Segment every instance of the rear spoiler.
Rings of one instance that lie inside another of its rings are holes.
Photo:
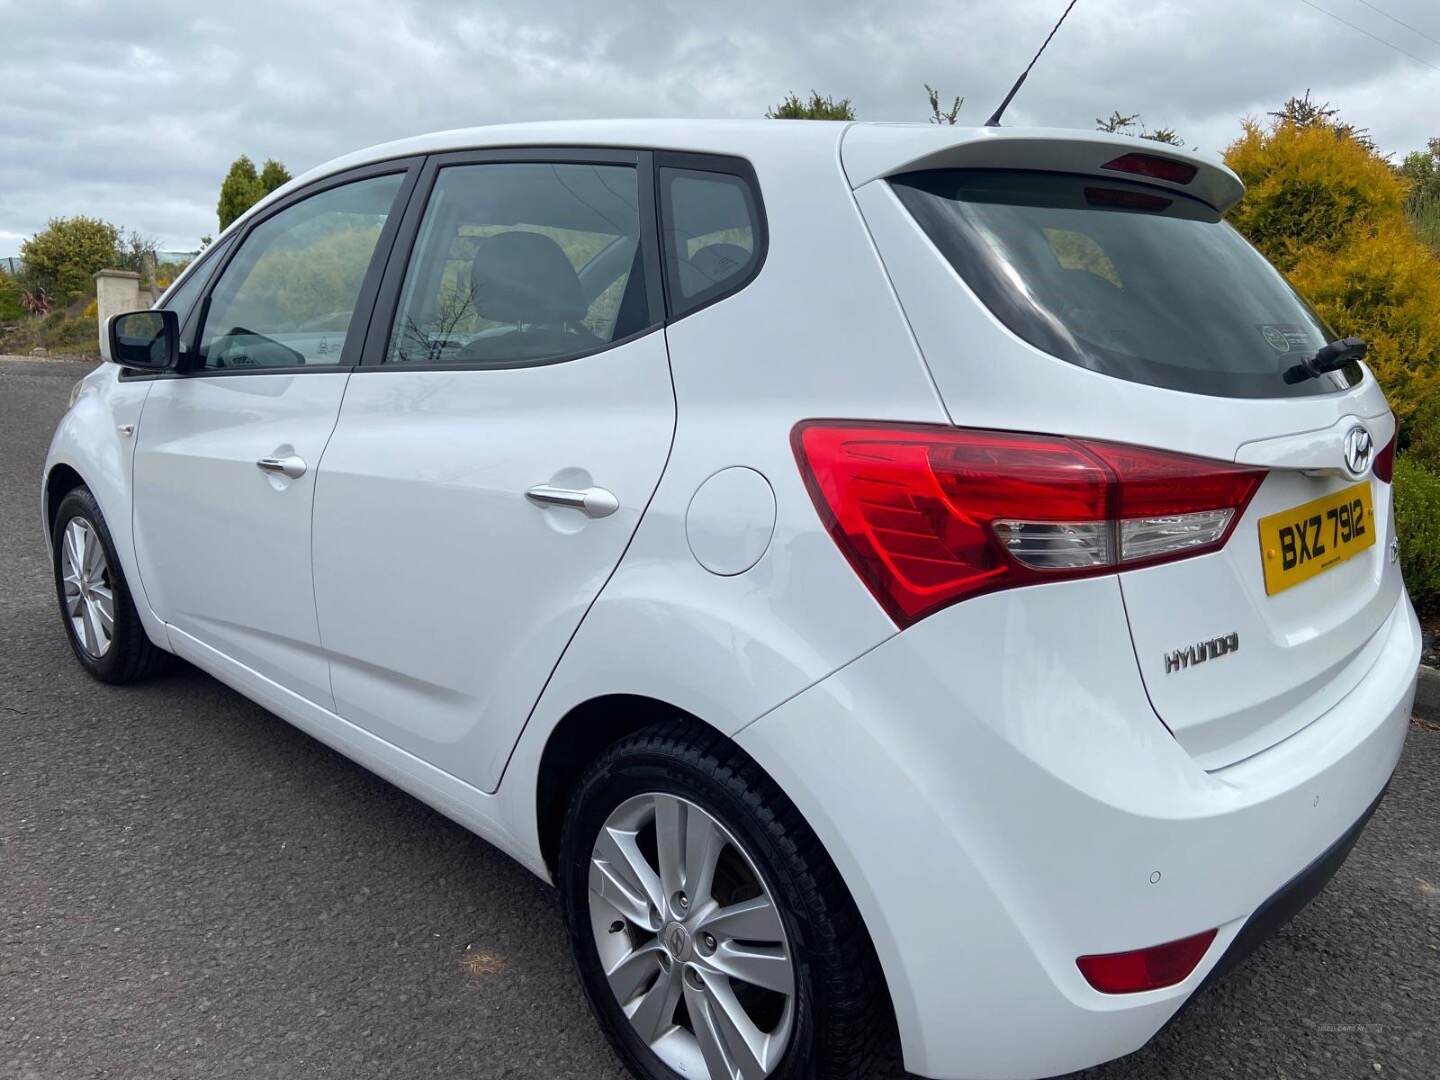
[[[1017,128],[963,128],[933,125],[856,123],[845,129],[841,145],[841,164],[853,189],[878,179],[913,171],[943,168],[998,168],[1058,172],[1135,180],[1192,195],[1223,213],[1243,196],[1244,187],[1237,175],[1220,162],[1174,147],[1128,136],[1065,129]],[[1125,155],[1142,155],[1161,166],[1145,174],[1104,168]],[[1194,174],[1187,182],[1163,178],[1165,174],[1189,175]]]

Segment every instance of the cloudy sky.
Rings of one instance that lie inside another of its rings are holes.
[[[1063,9],[1065,0],[776,0],[691,3],[648,0],[329,0],[144,0],[0,0],[5,49],[0,88],[0,257],[54,216],[96,214],[154,237],[165,248],[188,248],[214,229],[218,185],[234,156],[277,157],[296,173],[348,150],[422,131],[506,121],[603,116],[758,116],[791,89],[850,96],[862,119],[919,120],[926,114],[923,81],[966,99],[961,122],[982,123]],[[1006,118],[1008,123],[1087,127],[1116,107],[1181,132],[1189,144],[1217,153],[1237,134],[1241,116],[1258,115],[1308,87],[1371,132],[1381,150],[1402,154],[1440,133],[1440,5],[1434,0],[1081,0]],[[1410,59],[1362,33],[1363,29],[1421,59]]]

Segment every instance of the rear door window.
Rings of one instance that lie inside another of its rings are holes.
[[[639,189],[634,165],[550,162],[505,162],[445,166],[439,170],[402,291],[395,325],[383,360],[385,364],[454,364],[508,366],[559,361],[590,353],[638,333],[651,325],[640,239]]]
[[[900,200],[979,299],[1020,338],[1064,360],[1118,378],[1176,390],[1224,397],[1267,398],[1323,394],[1352,385],[1361,378],[1359,366],[1295,384],[1285,384],[1282,373],[1336,336],[1275,269],[1207,204],[1165,189],[1106,178],[998,170],[935,170],[904,175],[890,181]]]

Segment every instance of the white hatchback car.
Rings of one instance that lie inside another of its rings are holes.
[[[896,1044],[922,1077],[1012,1078],[1060,1074],[1142,1046],[1207,981],[1305,902],[1343,860],[1390,778],[1406,733],[1419,654],[1419,628],[1400,579],[1390,485],[1395,423],[1373,375],[1221,216],[1243,191],[1232,172],[1179,150],[1091,132],[894,125],[661,121],[496,127],[429,135],[351,154],[293,181],[228,229],[151,311],[111,319],[107,360],[79,385],[48,456],[42,504],[60,605],[76,656],[100,680],[124,683],[176,653],[477,832],[561,889],[581,981],[620,1055],[641,1078],[861,1077]]]

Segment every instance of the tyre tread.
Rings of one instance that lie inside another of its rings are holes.
[[[581,801],[595,781],[640,758],[660,759],[706,774],[747,807],[788,865],[781,868],[800,896],[804,926],[811,937],[806,948],[815,996],[815,1072],[802,1074],[821,1080],[846,1080],[891,1074],[895,1064],[896,1039],[893,1014],[880,965],[864,923],[837,869],[796,806],[739,746],[718,731],[682,715],[623,738],[600,755],[575,790],[566,822],[574,821]]]
[[[92,492],[83,484],[67,492],[57,509],[52,531],[52,562],[58,601],[60,596],[59,547],[64,525],[77,516],[83,516],[94,527],[102,542],[110,566],[112,587],[115,595],[115,630],[110,653],[98,662],[84,655],[76,645],[67,626],[64,631],[83,667],[97,680],[114,685],[122,685],[146,679],[165,670],[172,660],[171,655],[154,644],[149,637],[135,607],[130,587],[118,559],[108,524]]]

